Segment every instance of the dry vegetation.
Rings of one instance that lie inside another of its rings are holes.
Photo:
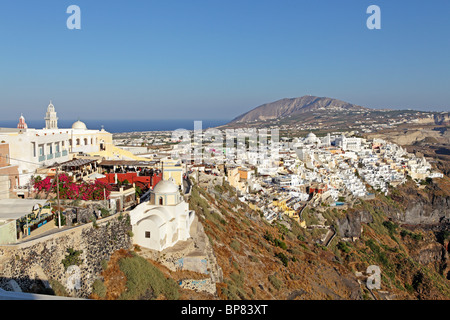
[[[360,203],[347,211],[326,210],[323,214],[329,224],[333,224],[335,219],[365,211],[371,215],[373,221],[363,225],[363,232],[360,239],[354,242],[345,242],[336,237],[328,248],[318,245],[311,231],[301,228],[295,221],[288,219],[283,223],[276,222],[271,225],[262,218],[259,213],[238,200],[235,191],[225,182],[208,190],[195,185],[189,201],[191,209],[195,210],[213,247],[218,262],[223,272],[223,282],[216,285],[218,297],[172,286],[182,279],[203,279],[207,275],[186,271],[173,272],[158,263],[148,260],[149,264],[157,271],[157,279],[161,284],[172,278],[170,295],[165,294],[163,288],[139,295],[139,299],[170,299],[174,297],[185,300],[214,299],[325,299],[363,299],[382,298],[377,291],[369,292],[365,286],[359,284],[354,272],[366,272],[368,265],[379,265],[382,271],[382,291],[386,291],[395,299],[450,299],[450,281],[445,278],[446,261],[439,259],[442,247],[436,240],[435,233],[428,231],[411,229],[389,220],[389,215],[406,208],[412,197],[432,200],[429,191],[434,190],[439,195],[446,196],[450,190],[445,187],[448,182],[447,177],[437,183],[420,190],[411,181],[389,196],[378,195],[375,200]],[[93,298],[111,300],[124,298],[124,294],[129,288],[127,277],[121,268],[121,259],[134,257],[131,252],[120,250],[112,256],[102,274],[106,293],[103,297],[93,293]]]

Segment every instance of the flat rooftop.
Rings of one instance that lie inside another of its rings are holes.
[[[0,220],[16,220],[31,213],[37,206],[43,206],[48,203],[48,200],[32,199],[2,199],[0,202]]]

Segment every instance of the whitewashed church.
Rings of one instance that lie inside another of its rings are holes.
[[[195,212],[189,209],[188,203],[184,201],[180,193],[177,185],[171,180],[161,180],[154,188],[151,192],[149,201],[139,205],[130,212],[130,217],[133,235],[133,243],[142,247],[151,249],[161,251],[174,245],[179,241],[184,241],[190,238],[189,231],[195,216]]]

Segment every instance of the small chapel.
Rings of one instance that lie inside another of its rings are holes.
[[[190,228],[195,216],[195,212],[189,209],[188,203],[184,201],[180,193],[179,188],[171,179],[159,181],[151,192],[149,201],[141,204],[134,208],[130,213],[130,217],[133,235],[133,243],[142,247],[154,250],[161,251],[174,245],[179,241],[184,241],[190,238]]]

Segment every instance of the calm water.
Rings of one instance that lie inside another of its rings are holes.
[[[194,120],[202,121],[202,128],[204,129],[212,127],[216,127],[228,123],[231,119],[227,120],[219,119],[211,119],[205,120],[197,119],[193,120],[181,119],[176,119],[156,120],[151,120],[82,120],[86,125],[88,129],[101,129],[102,125],[104,126],[105,130],[112,133],[142,131],[170,131],[178,129],[194,130]],[[46,126],[44,120],[25,120],[29,128],[41,129]],[[16,128],[19,120],[0,120],[0,127]],[[71,128],[72,124],[77,120],[58,120],[58,128]]]

